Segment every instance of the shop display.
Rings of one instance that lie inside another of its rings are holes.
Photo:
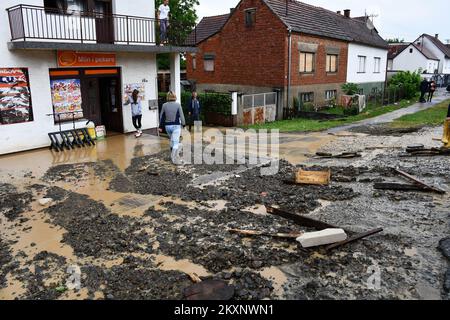
[[[79,119],[83,118],[81,87],[81,83],[79,79],[59,79],[57,80],[52,80],[51,85],[53,108],[56,122],[61,121],[69,121],[73,119]]]

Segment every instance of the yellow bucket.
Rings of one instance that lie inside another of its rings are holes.
[[[450,119],[446,119],[444,123],[444,132],[442,142],[443,142],[445,147],[448,148],[450,148]]]
[[[96,133],[95,125],[92,121],[88,121],[88,123],[86,125],[87,131],[89,135],[92,140],[95,140],[97,136]]]

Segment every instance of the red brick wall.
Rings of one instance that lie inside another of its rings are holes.
[[[346,83],[348,51],[348,43],[343,41],[336,40],[305,35],[294,34],[292,37],[292,72],[291,83],[293,86],[298,85],[311,85],[318,84],[341,83]],[[299,72],[300,54],[298,47],[299,42],[318,44],[318,50],[315,57],[315,74],[302,74]],[[326,69],[326,47],[328,46],[336,48],[340,48],[340,53],[338,59],[338,72],[334,74],[327,74]]]
[[[234,84],[239,85],[262,86],[270,86],[283,87],[286,82],[285,75],[287,71],[287,31],[285,26],[261,0],[244,0],[236,10],[219,34],[200,44],[199,51],[196,55],[197,69],[192,70],[192,57],[188,54],[187,61],[187,71],[189,79],[193,79],[200,83]],[[204,72],[203,53],[216,53],[215,72]],[[250,28],[246,27],[244,10],[249,8],[256,8],[256,24]]]

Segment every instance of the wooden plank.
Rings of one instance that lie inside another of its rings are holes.
[[[354,242],[365,238],[379,233],[383,231],[383,229],[382,228],[378,228],[367,232],[358,234],[344,241],[334,244],[331,245],[327,247],[326,248],[327,251],[330,251],[337,248]]]
[[[301,236],[304,234],[302,232],[282,233],[270,233],[258,231],[249,230],[231,229],[230,228],[229,232],[245,236],[266,236],[275,238],[288,239],[296,239]]]
[[[306,171],[301,169],[296,172],[296,176],[295,181],[297,184],[318,185],[326,185],[330,184],[331,178],[331,170],[325,171]]]
[[[300,215],[287,212],[280,209],[268,206],[266,206],[266,209],[269,214],[272,214],[292,221],[301,226],[306,227],[314,228],[318,230],[322,230],[331,228],[334,229],[339,228],[339,227],[320,221],[305,217]]]
[[[395,169],[397,173],[398,173],[408,179],[415,182],[416,183],[437,193],[441,194],[445,194],[446,192],[446,191],[436,187],[430,185],[424,182],[409,174],[398,169]]]

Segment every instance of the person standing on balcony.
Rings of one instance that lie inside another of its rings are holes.
[[[194,124],[197,129],[197,133],[198,131],[198,126],[197,126],[201,120],[200,117],[201,111],[201,107],[200,103],[198,99],[198,95],[196,91],[192,92],[192,97],[189,101],[188,110],[190,118],[189,121],[189,131],[191,131],[193,123]]]
[[[126,105],[130,105],[131,103],[132,119],[133,125],[137,131],[136,135],[136,139],[142,136],[142,108],[141,99],[139,96],[139,92],[138,90],[134,90],[131,96],[132,97],[128,96],[128,98],[125,104]]]
[[[160,28],[160,42],[162,46],[162,44],[166,44],[168,43],[167,34],[169,26],[169,15],[170,13],[169,0],[164,0],[163,4],[160,5],[158,9],[158,13],[157,15],[158,21]]]
[[[171,158],[172,162],[177,165],[182,164],[179,158],[179,154],[182,148],[180,141],[182,126],[185,127],[186,123],[182,107],[177,101],[176,103],[177,98],[176,94],[171,91],[167,95],[167,101],[162,107],[160,121],[160,126],[159,131],[162,132],[162,130],[165,126],[166,131],[170,138]]]

